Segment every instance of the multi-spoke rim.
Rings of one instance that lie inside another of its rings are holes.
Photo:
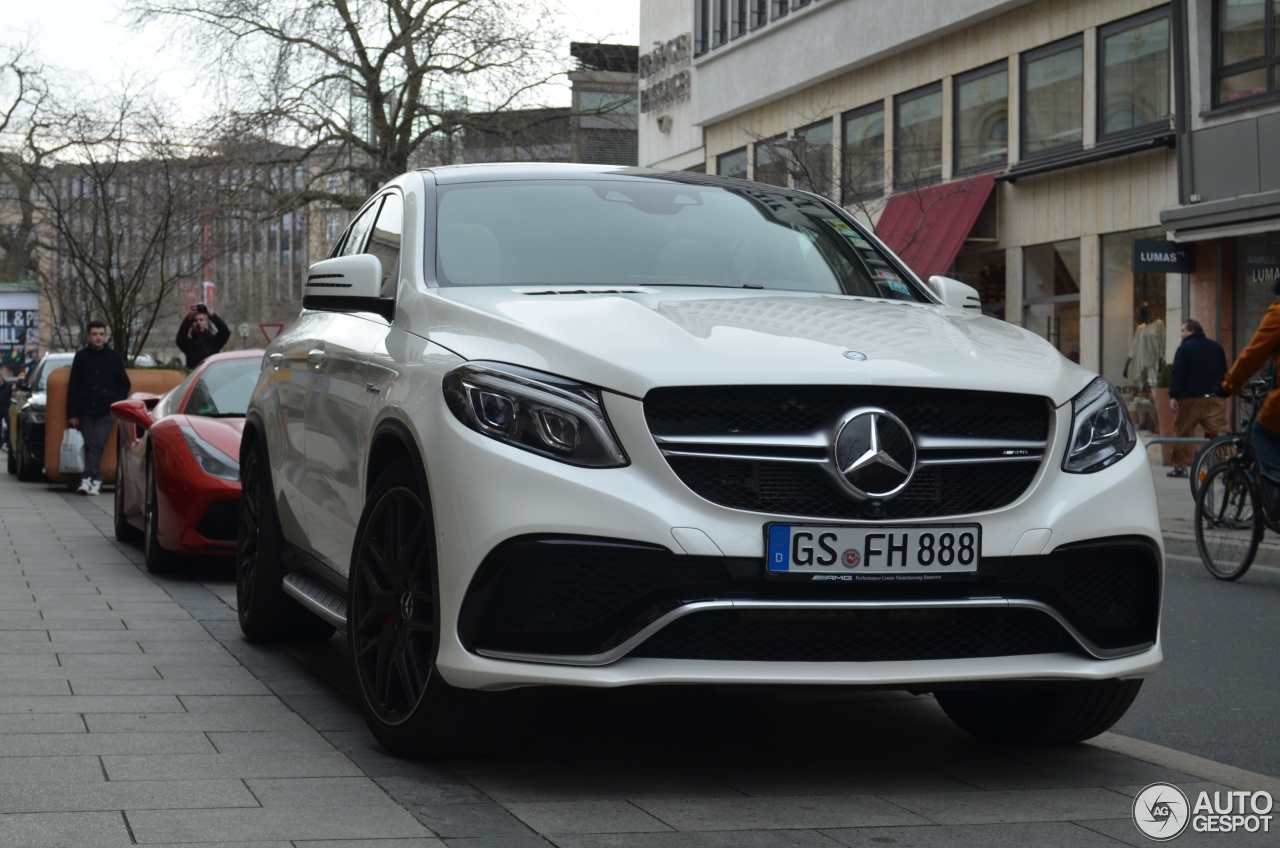
[[[240,610],[248,609],[253,600],[256,573],[258,561],[259,539],[261,520],[260,516],[261,476],[256,452],[250,452],[243,470],[243,481],[238,519],[241,525],[237,534],[237,573],[238,605]]]
[[[148,473],[144,500],[145,554],[149,558],[158,552],[153,549],[158,546],[157,531],[158,531],[157,520],[156,488],[154,468],[153,463],[148,462]]]
[[[429,529],[424,503],[412,489],[398,486],[387,491],[372,509],[358,548],[352,579],[351,637],[356,669],[364,696],[372,712],[385,724],[396,725],[410,718],[426,690],[432,672],[435,629]]]

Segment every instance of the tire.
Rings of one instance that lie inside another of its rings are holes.
[[[16,445],[15,472],[18,480],[22,482],[34,482],[40,480],[43,476],[43,469],[42,462],[37,462],[32,458],[28,456],[29,451],[27,446],[21,438],[21,431]]]
[[[935,697],[946,714],[960,729],[986,742],[1009,745],[1034,746],[1074,744],[1101,734],[1111,727],[1125,714],[1141,688],[1142,680],[1104,680],[1040,686],[1009,684],[974,690],[945,690],[936,692]]]
[[[142,538],[142,533],[127,520],[124,513],[123,456],[122,438],[118,443],[116,477],[114,485],[114,528],[116,540],[123,542],[139,542]]]
[[[1188,474],[1193,503],[1197,499],[1200,486],[1212,467],[1237,454],[1243,438],[1236,434],[1224,434],[1213,439],[1198,449],[1190,466]]]
[[[439,617],[433,519],[427,503],[419,493],[416,474],[401,463],[385,470],[371,490],[359,524],[348,593],[348,639],[365,717],[372,734],[390,753],[417,758],[468,756],[490,752],[503,743],[513,724],[515,701],[507,695],[458,689],[445,682],[435,667],[439,638],[435,624]]]
[[[174,556],[161,547],[158,540],[158,528],[159,518],[153,457],[149,455],[147,459],[147,476],[144,500],[144,526],[143,539],[145,567],[151,574],[164,574],[173,569]]]
[[[1247,572],[1253,561],[1263,534],[1263,521],[1257,489],[1247,470],[1230,460],[1211,468],[1201,486],[1194,511],[1196,544],[1203,564],[1214,577],[1223,580],[1237,580]]]
[[[246,453],[241,475],[242,490],[237,520],[237,545],[235,559],[236,589],[239,624],[243,635],[249,642],[271,642],[289,639],[317,642],[329,639],[336,629],[302,607],[283,591],[283,537],[274,507],[269,468],[262,443],[257,441]]]
[[[7,463],[7,472],[11,475],[15,475],[17,470],[17,465],[15,451],[11,443],[6,445]],[[6,434],[6,438],[8,438],[8,434]]]

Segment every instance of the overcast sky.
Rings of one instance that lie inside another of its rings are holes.
[[[166,47],[164,34],[154,29],[139,37],[116,23],[119,0],[3,0],[3,40],[13,44],[29,34],[40,56],[50,65],[80,73],[98,82],[114,82],[128,69],[159,77],[170,96],[179,97],[192,90],[194,77],[187,69],[200,57],[189,60]],[[558,0],[567,13],[563,25],[572,40],[638,44],[639,0]],[[565,102],[547,105],[568,105],[567,87],[560,93]]]

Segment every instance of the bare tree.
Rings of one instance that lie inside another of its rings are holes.
[[[549,12],[554,0],[130,0],[128,7],[136,26],[174,18],[187,24],[186,34],[209,60],[209,72],[240,119],[239,133],[286,142],[308,166],[312,181],[301,200],[324,199],[349,209],[359,204],[374,188],[409,168],[415,154],[461,129],[472,111],[492,112],[521,104],[522,99],[553,76],[557,38]]]
[[[89,319],[100,318],[108,324],[114,346],[129,360],[142,351],[160,316],[167,317],[180,286],[199,279],[204,241],[203,219],[218,201],[219,181],[211,177],[208,161],[186,136],[178,140],[153,103],[126,91],[110,100],[66,110],[60,116],[60,150],[55,160],[33,138],[32,143],[45,164],[32,176],[41,220],[39,247],[50,257],[44,285],[55,347],[79,347]]]

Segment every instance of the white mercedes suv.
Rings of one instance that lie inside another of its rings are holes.
[[[1021,744],[1069,743],[1099,734],[1120,718],[1159,661],[1163,553],[1151,474],[1119,393],[1030,332],[982,315],[974,289],[940,276],[923,283],[841,208],[807,193],[689,173],[568,165],[475,165],[410,172],[385,185],[358,213],[327,259],[310,267],[301,315],[270,345],[243,432],[237,578],[240,624],[247,639],[314,638],[345,630],[369,726],[386,748],[410,756],[449,755],[486,748],[514,708],[506,690],[543,686],[731,685],[876,687],[931,692],[956,724],[982,739]]]

